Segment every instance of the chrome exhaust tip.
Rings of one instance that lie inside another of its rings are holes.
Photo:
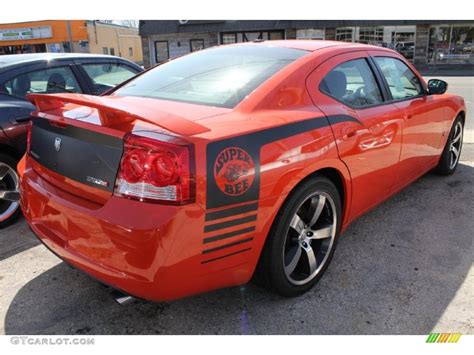
[[[121,305],[125,305],[130,303],[135,300],[135,298],[126,294],[123,293],[117,290],[113,290],[112,292],[111,290],[111,295],[116,302]]]

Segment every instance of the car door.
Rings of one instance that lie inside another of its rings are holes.
[[[372,57],[386,84],[389,97],[393,104],[401,110],[403,119],[403,141],[396,183],[393,189],[399,189],[412,181],[433,167],[442,151],[442,135],[445,129],[445,124],[443,108],[439,101],[435,100],[432,96],[427,95],[423,82],[413,70],[401,58],[386,52],[373,51],[369,53]]]
[[[316,106],[326,114],[333,130],[339,155],[350,171],[352,182],[352,203],[349,219],[353,219],[381,201],[389,195],[393,185],[401,148],[402,126],[402,119],[399,109],[394,105],[387,102],[387,95],[384,88],[380,83],[379,73],[375,69],[366,52],[361,51],[336,56],[321,64],[310,76],[307,81],[307,85]]]
[[[65,63],[49,63],[45,66],[43,63],[30,66],[17,68],[10,73],[0,83],[0,87],[6,96],[12,98],[9,101],[11,106],[9,117],[9,121],[13,124],[10,128],[14,134],[15,140],[15,144],[23,150],[26,144],[27,123],[31,112],[36,108],[26,100],[26,95],[30,93],[43,93],[47,94],[68,92],[75,93],[82,93],[82,88],[69,65]],[[6,134],[11,135],[9,131],[7,129]],[[20,103],[14,104],[15,100]]]

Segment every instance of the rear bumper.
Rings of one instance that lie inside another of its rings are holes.
[[[47,245],[37,232],[30,226],[30,230],[47,249],[57,257],[67,264],[70,268],[77,268],[76,266],[72,264],[69,260],[65,259],[60,255],[55,252],[54,250],[49,247],[49,243]],[[104,280],[100,279],[100,280],[95,277],[94,277],[92,273],[88,273],[86,272],[89,276],[93,278],[98,282],[102,284],[103,286],[112,288],[111,293],[111,294],[115,292],[115,293],[124,295],[123,296],[123,297],[128,296],[132,298],[133,299],[138,297],[125,293],[124,291],[105,283]]]
[[[161,211],[162,206],[150,205],[112,197],[107,204],[98,209],[88,209],[73,202],[66,192],[59,190],[44,180],[31,169],[26,169],[21,181],[21,204],[23,212],[31,228],[43,244],[62,259],[77,268],[81,269],[100,281],[138,297],[153,299],[159,297],[156,293],[159,287],[156,277],[165,262],[172,246],[164,242],[165,230],[171,225],[180,211],[176,208],[167,206],[166,211]]]
[[[27,221],[33,231],[45,246],[63,260],[100,281],[135,297],[157,301],[171,300],[223,287],[244,283],[250,278],[251,274],[249,270],[242,272],[241,260],[220,270],[202,263],[202,238],[200,233],[203,229],[204,221],[204,211],[196,204],[181,206],[174,206],[145,203],[112,196],[106,204],[94,209],[84,203],[77,202],[78,197],[57,188],[42,178],[30,167],[27,158],[21,179],[21,207]]]

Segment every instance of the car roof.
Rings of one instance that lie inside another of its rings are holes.
[[[97,59],[101,58],[106,59],[122,60],[124,59],[115,56],[95,54],[71,53],[39,53],[35,54],[23,54],[1,55],[0,58],[0,69],[4,69],[11,66],[20,64],[24,64],[36,62],[56,60],[67,59],[71,60],[76,59],[89,59],[87,58]]]
[[[267,40],[269,41],[255,40],[257,41],[234,44],[235,45],[263,45],[277,47],[281,47],[290,48],[309,51],[314,51],[326,48],[332,47],[352,49],[357,50],[371,50],[375,49],[380,50],[388,50],[382,47],[358,43],[346,42],[339,41],[319,40]]]

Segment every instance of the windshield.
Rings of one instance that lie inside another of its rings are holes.
[[[308,53],[307,51],[287,48],[263,46],[226,46],[204,50],[170,61],[136,78],[116,91],[114,95],[147,97],[222,107],[233,108],[263,82],[291,62]]]

